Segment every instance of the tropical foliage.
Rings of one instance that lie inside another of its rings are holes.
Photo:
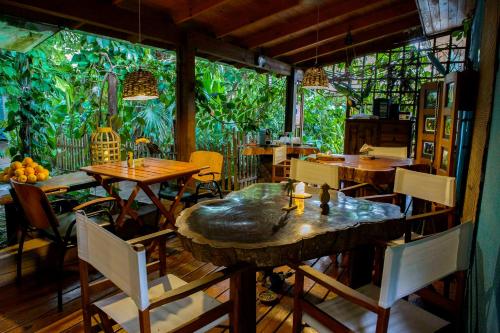
[[[173,144],[175,111],[175,52],[136,46],[129,43],[68,31],[61,31],[31,51],[25,54],[0,50],[0,96],[4,97],[8,117],[1,125],[9,140],[9,154],[15,159],[32,156],[48,168],[53,164],[57,151],[56,138],[60,135],[78,138],[111,121],[125,143],[141,136],[147,136],[165,152]],[[432,59],[436,58],[450,70],[457,61],[450,61],[456,52],[449,48],[447,57],[443,57],[443,49],[421,47],[420,43],[387,52],[354,59],[350,65],[341,64],[328,68],[335,91],[303,91],[304,119],[303,138],[325,151],[341,152],[343,144],[343,126],[347,104],[352,112],[369,112],[373,98],[387,96],[398,99],[400,105],[415,105],[416,96],[420,83],[434,77]],[[223,143],[233,131],[253,132],[260,128],[269,128],[276,139],[283,130],[285,101],[285,78],[207,61],[197,58],[196,67],[197,144],[203,146],[209,143],[213,146]],[[141,103],[122,100],[118,88],[118,114],[109,115],[107,111],[107,87],[103,80],[107,73],[114,72],[121,83],[126,73],[140,67],[152,71],[158,81],[160,99]],[[100,110],[104,116],[98,125]],[[428,58],[427,54],[432,51],[435,57]]]

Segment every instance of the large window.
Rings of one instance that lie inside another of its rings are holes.
[[[418,103],[418,93],[422,83],[442,78],[443,76],[433,64],[427,54],[432,54],[442,65],[447,72],[460,71],[464,69],[465,54],[466,50],[465,39],[454,33],[424,41],[417,42],[401,47],[386,51],[355,58],[348,68],[345,63],[335,65],[330,68],[331,74],[334,79],[344,83],[356,90],[361,91],[371,84],[370,94],[364,101],[363,109],[364,113],[371,113],[374,98],[388,98],[394,103],[400,104],[401,112],[409,112],[415,116]]]

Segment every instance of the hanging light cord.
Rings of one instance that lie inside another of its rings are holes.
[[[138,0],[138,6],[139,6],[138,11],[138,15],[139,31],[139,43],[142,43],[141,28],[141,0]]]
[[[316,35],[316,45],[315,50],[316,54],[315,59],[315,67],[317,67],[318,61],[318,52],[319,34],[319,5],[317,5],[317,18]]]

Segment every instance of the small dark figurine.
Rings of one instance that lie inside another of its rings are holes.
[[[329,192],[330,186],[326,183],[321,186],[320,198],[321,206],[320,204],[321,210],[322,208],[321,214],[326,215],[328,215],[329,211],[329,206],[330,196]]]
[[[293,194],[294,184],[296,181],[292,179],[289,179],[285,187],[287,194],[288,197],[289,195],[289,202],[288,206],[283,207],[282,209],[286,211],[289,211],[297,208],[297,206],[292,204],[293,202]]]

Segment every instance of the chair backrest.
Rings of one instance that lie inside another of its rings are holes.
[[[139,251],[125,241],[119,238],[90,220],[82,211],[76,213],[78,255],[80,259],[85,261],[91,265],[115,284],[120,289],[133,299],[139,309],[144,311],[149,305],[148,290],[148,286],[145,251],[143,247]]]
[[[287,160],[287,146],[279,146],[281,147],[277,147],[273,148],[273,165],[276,165]]]
[[[196,151],[191,153],[190,158],[190,162],[194,164],[199,167],[204,167],[208,166],[209,168],[201,171],[201,173],[208,172],[217,172],[213,178],[212,175],[204,176],[193,175],[194,179],[204,182],[212,180],[219,181],[221,177],[223,162],[223,155],[217,152],[209,151]]]
[[[412,293],[439,279],[458,271],[465,270],[469,267],[469,262],[473,232],[473,225],[470,221],[443,232],[412,242],[390,247],[386,249],[379,304],[383,308],[390,308],[395,301]]]
[[[28,223],[37,228],[42,229],[46,229],[50,227],[58,227],[58,222],[55,214],[51,207],[51,206],[47,197],[43,190],[36,186],[17,182],[11,179],[11,185],[15,192],[15,201],[22,209],[26,218]]]
[[[292,159],[291,161],[290,178],[299,181],[306,183],[310,185],[322,185],[326,182],[332,189],[339,189],[339,169],[337,165],[326,164],[315,162],[306,161],[297,159]]]
[[[369,150],[368,151],[368,155],[384,157],[390,157],[404,159],[408,157],[407,148],[408,147],[379,147],[371,146]]]
[[[441,204],[451,207],[455,207],[455,178],[451,177],[429,174],[410,170],[402,168],[397,168],[396,170],[394,186],[394,192]]]

